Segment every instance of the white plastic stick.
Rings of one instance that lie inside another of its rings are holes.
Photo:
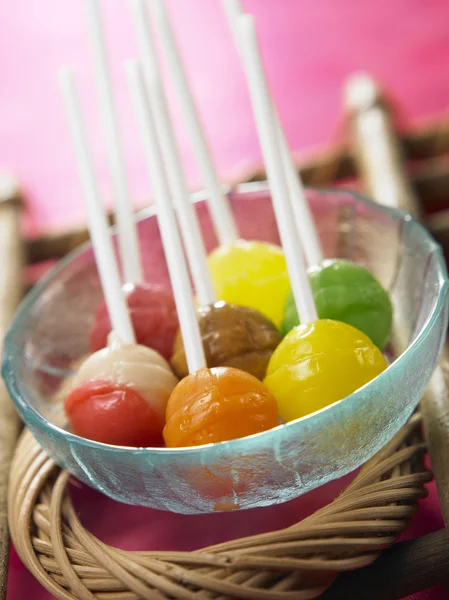
[[[299,237],[304,251],[308,266],[312,266],[320,264],[324,258],[322,247],[305,193],[303,185],[292,158],[286,139],[285,135],[280,125],[279,119],[276,118],[278,141],[281,153],[282,160],[287,179],[287,184],[289,192],[289,197],[291,205],[297,233]]]
[[[126,179],[126,175],[116,114],[108,65],[107,54],[101,23],[101,18],[97,0],[86,0],[87,23],[94,62],[95,76],[99,101],[100,113],[114,195],[120,253],[122,262],[125,282],[130,283],[141,283],[143,279],[143,271],[136,227]]]
[[[112,326],[122,343],[127,344],[135,344],[135,337],[132,324],[122,289],[117,265],[104,209],[98,189],[92,160],[89,150],[78,97],[76,90],[73,74],[70,69],[62,69],[59,73],[59,83],[71,136],[74,151],[85,199],[89,229],[101,282]]]
[[[284,168],[286,174],[290,200],[293,212],[297,233],[300,237],[307,261],[309,266],[319,264],[324,258],[321,244],[316,229],[315,225],[305,193],[302,181],[293,162],[286,138],[277,114],[276,108],[273,103],[273,109],[275,118],[278,141]],[[223,5],[233,34],[236,47],[241,55],[241,44],[238,33],[237,22],[239,18],[244,12],[239,0],[223,0]]]
[[[208,194],[208,204],[211,214],[216,234],[221,245],[229,244],[235,242],[239,236],[228,199],[223,191],[213,163],[206,139],[189,86],[177,45],[163,0],[151,0],[149,6],[153,19],[167,62],[172,79],[175,86],[181,110],[204,185]]]
[[[161,79],[156,52],[149,28],[144,0],[132,0],[132,12],[137,39],[145,75],[147,91],[150,97],[150,103],[153,109],[153,120],[155,124],[157,136],[161,147],[166,171],[180,226],[187,255],[189,262],[196,291],[200,305],[206,305],[215,302],[216,298],[207,262],[207,256],[195,208],[191,201],[181,159],[172,124]]]
[[[254,19],[248,15],[239,16],[237,25],[241,42],[242,55],[256,123],[267,172],[275,215],[287,263],[288,270],[293,293],[300,320],[302,324],[317,320],[316,310],[300,242],[296,232],[288,196],[288,189],[279,148],[277,132],[273,109],[259,53],[254,23]]]
[[[143,74],[141,64],[137,61],[127,61],[126,68],[129,86],[142,139],[143,148],[149,176],[152,183],[154,198],[156,205],[159,226],[173,290],[182,334],[189,372],[192,373],[201,368],[206,366],[206,362],[186,263],[180,239],[174,212],[171,202],[170,193],[164,169],[162,155],[157,141],[156,132],[152,110],[148,105]]]

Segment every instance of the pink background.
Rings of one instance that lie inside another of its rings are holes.
[[[415,121],[439,115],[446,110],[449,97],[449,75],[447,61],[449,42],[449,3],[445,0],[338,0],[246,0],[245,7],[255,15],[266,68],[279,111],[293,149],[300,154],[335,138],[341,122],[341,95],[345,78],[356,70],[365,69],[376,75],[399,101],[405,121]],[[72,65],[76,71],[86,111],[98,171],[106,199],[111,196],[89,53],[86,41],[83,2],[79,0],[16,0],[1,3],[0,62],[2,89],[0,96],[0,165],[13,170],[23,183],[30,202],[27,226],[34,231],[82,220],[84,214],[78,181],[56,83],[56,70],[62,65]],[[169,2],[178,39],[217,165],[224,179],[239,178],[242,169],[260,163],[260,155],[241,68],[218,0],[178,0]],[[127,2],[123,0],[103,0],[104,15],[131,191],[138,204],[144,204],[149,196],[149,188],[122,65],[122,61],[137,54]],[[196,168],[182,127],[179,122],[180,142],[192,186],[199,186]]]
[[[396,99],[406,124],[440,117],[449,104],[449,2],[443,0],[259,0],[245,0],[245,7],[255,15],[268,77],[292,148],[299,155],[335,140],[341,124],[342,87],[348,75],[361,68],[377,76]],[[83,2],[79,0],[11,0],[0,7],[0,168],[11,170],[20,179],[29,200],[25,225],[28,234],[84,221],[84,213],[76,171],[61,108],[55,76],[58,66],[71,65],[75,68],[82,93],[97,168],[106,201],[110,204],[110,189],[84,26]],[[224,180],[238,180],[244,171],[260,164],[260,155],[242,74],[218,0],[170,0],[173,21],[217,167]],[[118,505],[89,490],[76,491],[76,501],[85,523],[108,542],[127,548],[189,548],[241,533],[284,526],[316,505],[317,495],[287,506],[235,516],[184,517]],[[131,192],[137,205],[143,205],[151,195],[121,62],[137,54],[127,2],[123,0],[102,0]],[[32,579],[13,553],[8,600],[47,600],[51,597]],[[417,535],[443,526],[432,484],[429,496],[408,535]],[[201,185],[183,128],[176,116],[183,156],[192,187]],[[418,600],[448,598],[448,590],[420,595]],[[319,493],[321,502],[335,495],[335,486]],[[206,527],[206,535],[197,536],[199,522]]]

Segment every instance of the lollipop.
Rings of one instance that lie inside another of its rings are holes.
[[[381,353],[365,334],[346,324],[330,320],[318,321],[312,293],[301,248],[294,225],[291,205],[288,201],[288,189],[280,153],[274,114],[258,50],[253,18],[240,15],[237,26],[250,93],[269,179],[275,213],[285,253],[295,301],[303,324],[291,330],[272,355],[264,382],[278,401],[281,418],[287,421],[306,415],[343,398],[371,380],[386,368],[386,362]]]
[[[136,338],[137,343],[150,347],[160,353],[164,358],[169,359],[171,355],[178,326],[178,318],[172,293],[163,286],[145,283],[139,285],[127,284],[123,287]],[[106,346],[108,336],[112,329],[111,322],[106,304],[103,302],[98,308],[94,319],[94,323],[89,333],[90,351],[96,351]]]
[[[184,378],[172,392],[166,410],[166,425],[164,429],[164,439],[167,446],[172,447],[192,446],[218,442],[243,437],[273,428],[279,424],[276,401],[265,385],[251,375],[234,368],[220,367],[201,369]]]
[[[389,296],[374,276],[364,267],[340,260],[324,260],[322,248],[300,178],[297,174],[289,152],[287,143],[274,107],[272,105],[275,133],[286,179],[286,186],[288,190],[292,208],[292,212],[298,235],[301,239],[309,268],[309,272],[319,318],[336,319],[355,326],[367,335],[381,350],[385,347],[391,335],[392,319],[392,306]],[[242,55],[241,43],[236,24],[243,13],[239,0],[222,0],[235,38],[237,47]],[[281,330],[286,333],[299,322],[294,303],[293,294],[289,293],[282,309],[283,316]]]
[[[184,70],[165,5],[162,0],[153,0],[149,6],[176,90],[180,106],[205,187],[208,193],[208,201],[213,223],[220,245],[210,256],[208,261],[216,296],[220,300],[258,310],[278,327],[281,323],[289,287],[285,261],[282,249],[277,246],[258,241],[246,241],[239,238],[227,197],[222,193],[218,177],[215,171],[206,140]],[[142,55],[147,57],[147,65],[151,54],[152,72],[157,69],[157,62],[148,33],[145,29],[145,13],[136,9],[135,14],[136,27],[140,33],[140,44]],[[142,2],[136,0],[134,4],[142,6]]]
[[[174,390],[167,406],[168,421],[164,430],[164,438],[167,446],[187,445],[195,443],[222,441],[263,431],[278,424],[276,401],[261,382],[243,371],[227,367],[215,369],[207,369],[186,263],[182,250],[179,234],[170,201],[170,196],[154,123],[154,87],[150,87],[151,111],[147,110],[144,84],[139,63],[130,61],[127,66],[130,88],[141,133],[148,170],[153,186],[161,234],[179,316],[181,331],[184,339],[189,373]]]
[[[317,411],[349,395],[379,375],[386,367],[386,362],[381,352],[366,335],[357,329],[342,322],[323,319],[293,328],[285,337],[271,357],[264,382],[277,399],[281,418],[287,422]]]
[[[70,71],[62,71],[60,77],[60,82],[86,202],[89,228],[101,281],[114,330],[109,347],[93,354],[80,367],[71,384],[71,388],[65,400],[65,409],[73,432],[84,437],[108,444],[144,446],[162,444],[162,430],[165,420],[165,407],[169,396],[177,381],[168,364],[156,351],[135,344],[134,332],[122,291],[116,262],[105,215],[97,188],[72,75]]]
[[[119,134],[106,50],[97,0],[87,2],[87,21],[90,39],[106,148],[115,199],[115,207],[120,255],[123,268],[125,284],[124,289],[137,341],[162,353],[167,359],[170,355],[175,335],[178,327],[178,322],[173,297],[171,291],[159,285],[153,285],[143,282],[143,271],[136,227],[128,190]],[[89,337],[91,351],[96,351],[106,346],[108,336],[112,329],[106,303],[102,302],[96,312]]]
[[[285,304],[290,287],[284,254],[281,248],[272,244],[254,241],[238,240],[234,243],[219,247],[210,254],[208,262],[217,297],[230,303],[246,306],[258,310],[277,326],[281,324],[284,312]]]
[[[387,293],[368,269],[347,260],[336,260],[323,260],[320,264],[309,268],[309,276],[319,317],[323,319],[334,319],[352,325],[365,333],[379,349],[384,349],[390,338],[392,323],[392,307],[390,299]],[[282,328],[284,335],[299,323],[293,296],[289,294],[286,304]]]
[[[208,367],[230,366],[238,368],[253,375],[261,380],[264,378],[269,360],[273,352],[282,339],[274,324],[258,312],[249,308],[220,302],[200,307],[198,311],[198,321]],[[188,374],[188,370],[182,337],[180,332],[175,341],[171,364],[178,376],[183,377]]]
[[[207,263],[205,250],[196,213],[189,199],[185,177],[167,106],[153,49],[144,21],[143,15],[138,11],[135,15],[136,26],[143,51],[146,58],[147,88],[151,94],[153,116],[165,163],[166,172],[172,193],[184,244],[186,248],[200,307],[197,314],[208,366],[232,366],[248,372],[260,379],[264,377],[269,358],[281,339],[276,327],[265,317],[255,310],[222,302],[217,303]],[[189,373],[181,335],[175,341],[171,363],[178,376],[183,377]],[[133,7],[140,6],[141,2],[134,2]]]
[[[162,432],[165,422],[165,411],[167,400],[177,381],[168,364],[159,353],[142,345],[130,344],[123,345],[117,342],[91,355],[81,366],[72,383],[73,388],[66,398],[65,409],[70,421],[72,430],[79,435],[105,443],[134,446],[156,446],[162,444]]]

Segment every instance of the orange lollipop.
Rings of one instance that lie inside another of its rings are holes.
[[[168,447],[193,446],[224,441],[247,436],[276,427],[279,423],[276,401],[266,386],[253,376],[247,373],[231,367],[219,367],[210,369],[203,368],[184,378],[174,389],[169,399],[166,410],[166,423],[163,433],[165,442]]]
[[[162,239],[179,318],[180,328],[184,343],[189,375],[182,380],[171,393],[166,418],[170,421],[164,430],[164,436],[167,446],[176,447],[223,441],[264,431],[278,424],[276,401],[266,386],[254,377],[240,370],[228,367],[206,369],[206,360],[196,313],[190,280],[172,205],[169,188],[160,148],[161,134],[170,135],[166,128],[158,134],[154,121],[162,122],[159,104],[155,101],[158,90],[157,77],[148,87],[151,109],[147,108],[146,90],[139,63],[132,62],[127,65],[131,93],[135,106],[147,164],[153,187]],[[189,227],[184,229],[190,237],[200,236],[198,228],[192,228],[192,220]],[[197,277],[201,276],[198,268]]]

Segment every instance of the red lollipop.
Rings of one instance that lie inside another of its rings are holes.
[[[154,349],[167,359],[171,356],[174,342],[178,327],[178,319],[174,300],[171,291],[160,285],[144,283],[137,285],[125,284],[124,289],[131,319],[134,329],[137,343]],[[94,352],[107,346],[107,337],[112,328],[106,304],[102,302],[96,313],[94,323],[89,333],[90,351]]]
[[[104,328],[105,334],[112,329],[108,347],[96,351],[82,363],[70,383],[71,390],[65,400],[65,409],[72,428],[78,435],[104,442],[129,445],[145,445],[160,443],[160,436],[164,425],[167,400],[177,381],[165,359],[154,349],[137,344],[132,321],[126,303],[103,205],[94,176],[94,170],[84,129],[83,121],[72,73],[65,69],[60,76],[61,89],[86,201],[89,229],[103,291],[112,324]],[[150,321],[157,324],[156,332],[168,312],[172,295],[158,288],[156,294],[159,299],[157,312],[151,315]],[[148,306],[137,290],[131,303],[136,307]],[[142,336],[142,316],[136,324]],[[177,327],[177,320],[173,327],[173,335]],[[125,206],[129,218],[130,208]],[[134,231],[131,238],[136,241]]]
[[[138,392],[127,386],[119,386],[107,381],[94,380],[76,388],[67,396],[65,403],[65,411],[69,418],[73,432],[83,437],[104,443],[117,445],[143,447],[163,445],[160,420],[151,406]]]

